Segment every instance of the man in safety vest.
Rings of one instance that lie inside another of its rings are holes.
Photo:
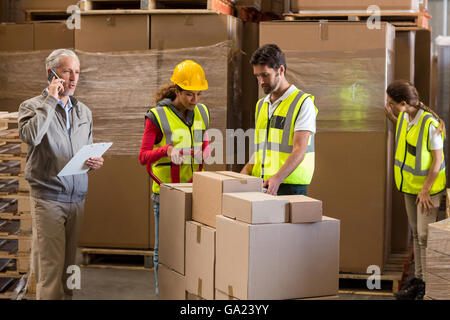
[[[268,194],[279,195],[301,194],[306,195],[308,186],[311,182],[314,170],[314,135],[316,131],[316,118],[318,111],[314,104],[314,97],[297,89],[295,85],[291,85],[285,77],[287,68],[284,54],[276,44],[266,44],[255,51],[250,62],[253,66],[254,73],[266,96],[257,102],[255,116],[255,151],[251,158],[250,162],[246,164],[241,173],[262,177]]]

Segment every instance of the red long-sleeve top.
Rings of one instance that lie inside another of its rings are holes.
[[[146,165],[148,171],[150,174],[150,164],[155,162],[162,158],[167,156],[167,149],[169,144],[153,150],[155,144],[159,143],[162,139],[163,135],[160,129],[148,118],[146,118],[145,127],[139,156],[139,160],[142,165]],[[171,166],[171,183],[180,183],[180,166]],[[209,144],[209,140],[206,132],[204,139],[204,141],[202,146],[203,158],[209,157],[210,153]],[[167,183],[169,182],[163,181]]]

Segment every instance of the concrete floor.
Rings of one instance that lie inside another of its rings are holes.
[[[74,300],[156,300],[155,291],[155,281],[153,269],[147,271],[143,270],[136,271],[111,269],[105,269],[86,267],[81,267],[81,289],[74,291]],[[360,295],[348,294],[340,294],[340,300],[394,300],[394,297],[386,296]],[[81,254],[78,254],[77,260],[77,264],[81,265]]]

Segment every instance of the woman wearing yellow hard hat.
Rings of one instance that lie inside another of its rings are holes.
[[[158,297],[158,278],[159,196],[161,183],[184,183],[192,181],[193,172],[203,170],[202,165],[204,158],[209,156],[209,144],[206,132],[208,128],[210,115],[208,108],[203,104],[199,103],[201,92],[208,89],[208,83],[205,78],[205,73],[201,66],[194,61],[186,60],[176,66],[170,79],[172,83],[160,87],[155,95],[156,106],[151,108],[145,116],[146,120],[139,158],[141,164],[146,166],[148,172],[153,179],[152,196],[155,218],[155,238],[154,255],[155,285],[156,293]]]

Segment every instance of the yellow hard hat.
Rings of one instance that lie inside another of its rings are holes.
[[[205,78],[205,73],[201,66],[195,62],[191,60],[185,60],[176,66],[174,70],[173,74],[170,80],[175,84],[185,90],[194,91],[200,91],[208,89],[208,83]]]

